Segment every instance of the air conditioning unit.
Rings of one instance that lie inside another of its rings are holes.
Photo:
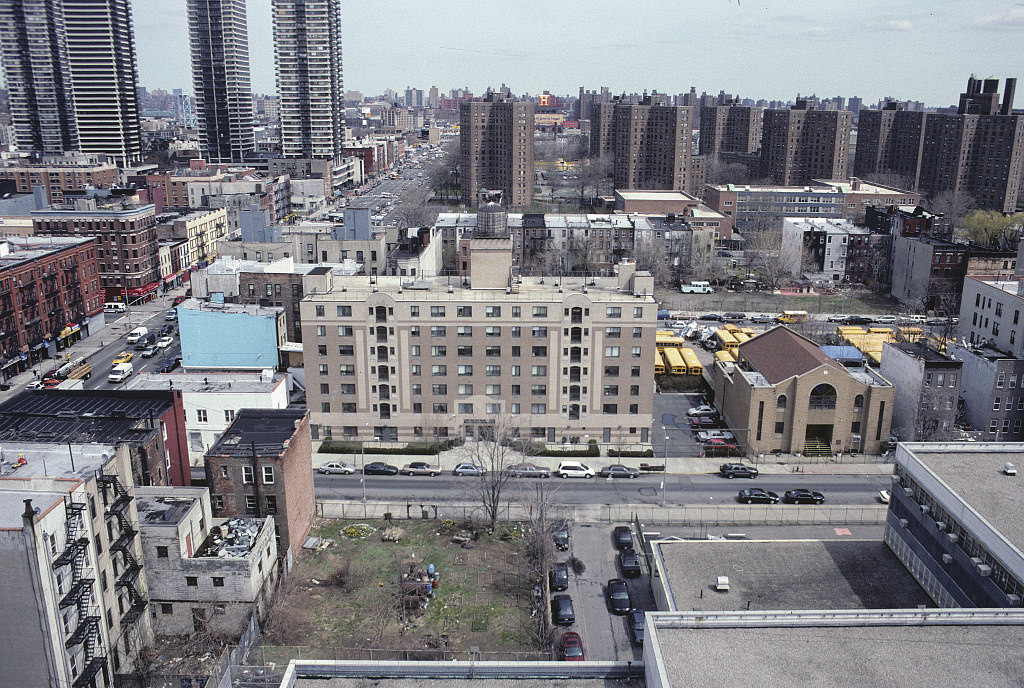
[[[956,543],[959,539],[958,534],[954,533],[947,533],[947,537],[948,541],[952,543]]]
[[[910,522],[906,519],[901,518],[900,520],[899,518],[899,525],[903,528],[907,528]]]
[[[942,531],[946,530],[946,523],[942,521],[936,521],[935,524],[938,530]]]
[[[919,505],[919,507],[922,513],[925,514],[929,513],[930,509],[931,508],[927,505],[921,504],[923,505]]]
[[[1021,596],[1017,594],[1008,594],[1007,597],[1007,602],[1009,606],[1021,606]]]
[[[913,495],[913,489],[908,487],[904,487],[903,489],[904,493],[907,497],[912,497]]]
[[[953,559],[952,555],[948,554],[949,553],[944,553],[942,556],[942,562],[947,565],[952,563]]]
[[[991,566],[984,564],[980,564],[977,568],[979,575],[986,577],[990,576],[992,572]]]

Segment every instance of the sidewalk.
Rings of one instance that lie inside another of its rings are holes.
[[[144,304],[131,306],[128,315],[120,317],[115,321],[110,317],[116,314],[104,314],[108,323],[102,330],[73,344],[58,353],[59,358],[49,358],[41,360],[33,367],[13,377],[6,383],[10,385],[10,390],[0,392],[0,402],[8,399],[24,390],[28,384],[37,379],[35,374],[44,375],[70,358],[83,357],[88,360],[114,341],[122,339],[128,332],[159,313],[164,313],[171,309],[170,305],[174,297],[184,294],[187,287],[183,286],[172,290]],[[101,371],[105,377],[107,371]]]

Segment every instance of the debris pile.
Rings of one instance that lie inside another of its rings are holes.
[[[227,521],[219,526],[211,526],[210,535],[203,547],[196,555],[200,557],[241,558],[247,557],[254,545],[259,532],[259,522],[235,518]]]

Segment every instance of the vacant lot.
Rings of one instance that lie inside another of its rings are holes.
[[[366,538],[352,539],[344,534],[351,531],[352,521],[318,521],[313,534],[336,540],[334,545],[318,551],[303,551],[285,585],[267,624],[264,650],[259,654],[268,661],[285,662],[292,657],[339,659],[371,658],[378,659],[441,659],[443,651],[465,653],[475,646],[484,653],[497,652],[513,658],[516,652],[533,650],[538,619],[531,618],[533,581],[524,577],[518,541],[503,541],[500,537],[480,534],[464,548],[452,538],[461,532],[449,522],[400,521],[398,543],[382,540],[385,522],[367,522],[373,530]],[[401,575],[411,570],[425,569],[432,563],[439,575],[439,585],[421,610],[420,604],[409,604],[398,594]]]
[[[737,293],[719,291],[705,295],[680,293],[676,290],[658,288],[655,295],[663,308],[686,311],[695,315],[712,312],[762,312],[775,314],[785,310],[805,310],[812,314],[823,313],[868,314],[895,313],[898,306],[894,300],[879,296],[865,289],[849,289],[837,294],[788,295],[759,292]]]

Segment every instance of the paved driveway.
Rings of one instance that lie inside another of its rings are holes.
[[[651,441],[656,457],[675,456],[700,456],[700,446],[690,429],[686,411],[690,408],[701,404],[704,397],[698,393],[688,393],[684,394],[655,394],[654,399],[654,426],[652,430]]]

